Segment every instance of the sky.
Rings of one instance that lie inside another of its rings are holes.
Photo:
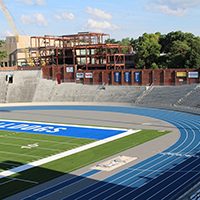
[[[164,34],[172,31],[176,31],[180,30],[184,32],[190,32],[200,37],[200,0],[0,0],[8,9],[15,23],[19,34],[35,36],[52,35],[61,35],[74,34],[80,32],[101,32],[110,34],[110,38],[120,39],[128,37],[133,38],[137,38],[144,33],[151,33],[160,32]],[[0,38],[4,38],[14,33],[1,9],[0,10]]]

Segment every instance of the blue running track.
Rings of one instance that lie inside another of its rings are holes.
[[[140,115],[159,119],[172,124],[178,128],[181,134],[178,141],[163,152],[152,157],[136,165],[130,167],[102,181],[100,181],[88,187],[82,189],[71,195],[64,198],[64,200],[93,200],[121,200],[119,199],[127,200],[131,199],[138,200],[165,200],[176,199],[182,194],[195,184],[200,181],[200,116],[191,114],[166,110],[134,107],[118,107],[96,106],[36,106],[32,107],[11,107],[13,108],[6,107],[0,109],[5,111],[18,110],[81,110],[98,111],[105,111]]]

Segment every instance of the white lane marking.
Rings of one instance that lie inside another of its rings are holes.
[[[175,190],[174,190],[164,197],[165,200],[166,198],[167,197],[172,193],[179,189],[181,187],[195,178],[197,176],[198,178],[200,174],[199,170],[198,173],[194,176],[193,176],[185,182],[177,187],[176,188]]]
[[[189,129],[189,131],[186,129],[188,129],[189,128],[185,128],[184,129],[189,135],[189,132],[190,131],[192,131],[192,132],[194,136],[192,140],[187,146],[190,146],[192,144],[196,137],[196,135],[194,131],[191,127],[187,125],[186,124],[189,122],[185,122],[184,125],[186,125],[186,126],[190,128]],[[133,190],[131,191],[119,198],[119,200],[123,197],[123,198],[128,195],[132,193],[136,190],[138,189]],[[194,149],[199,146],[199,142],[196,146],[191,149],[188,153],[192,151]],[[146,190],[142,193],[140,193],[140,194],[139,197],[140,196],[144,193],[148,191],[150,189]],[[147,183],[145,183],[140,186],[141,187]],[[183,121],[182,122],[181,124],[183,124]],[[151,172],[149,175],[152,174]],[[133,198],[136,198],[138,196],[135,197]],[[188,123],[190,124],[192,124],[192,123]],[[151,188],[152,189],[154,186]],[[180,124],[178,125],[180,126]],[[179,156],[178,158],[180,158]]]
[[[179,172],[181,171],[179,169],[177,172],[171,175],[164,179],[163,179],[159,182],[154,185],[148,189],[141,193],[139,193],[141,194],[135,197],[138,197],[142,195],[153,188],[161,183],[165,180],[166,180],[172,176],[178,173]],[[193,129],[190,129],[195,136],[192,141],[193,143],[194,139],[195,141],[196,135]],[[200,142],[198,142],[193,149],[194,149],[200,145]],[[168,187],[168,185],[166,186],[160,190],[159,191],[159,192],[163,190],[164,188]],[[185,124],[185,126],[187,126],[188,128],[192,128],[190,127],[189,126]],[[159,193],[157,192],[152,196],[155,196],[155,194]],[[185,168],[185,166],[181,168],[181,169]],[[195,127],[199,130],[196,126]],[[191,164],[190,162],[189,164]],[[186,166],[188,166],[187,164]]]
[[[117,187],[115,186],[111,186],[113,187],[110,187],[106,190],[102,191],[104,192],[98,193],[98,195],[92,196],[94,197],[90,199],[93,199],[98,196],[102,194],[101,193],[103,193],[112,189],[113,188]],[[121,182],[120,184],[125,182],[135,177],[137,177],[135,176],[143,173],[141,172],[139,173],[138,173],[133,177],[131,177],[127,179],[126,180]],[[93,192],[91,191],[95,191],[100,188],[105,186],[106,184],[100,187],[90,191],[91,192],[86,193],[80,197],[86,196],[85,195],[87,194]],[[105,198],[104,199],[104,200],[109,198],[115,194],[123,190],[124,189],[121,189],[114,193],[111,194],[113,195],[108,196]],[[182,126],[179,124],[177,125],[181,126],[186,133],[188,133],[186,129]],[[191,146],[190,145],[189,143],[185,148],[180,151],[180,152],[184,150],[187,146]],[[134,182],[135,183],[137,182],[140,181],[140,179]],[[177,160],[177,159],[170,162],[171,163]],[[156,165],[152,165],[155,166],[159,163],[154,164]],[[165,161],[168,159],[163,160]],[[162,170],[163,165],[161,168]],[[127,185],[129,186],[132,184]],[[151,165],[150,169],[152,167]],[[168,162],[167,164],[169,164]],[[164,166],[166,166],[165,164]],[[126,173],[125,175],[127,175]],[[78,197],[77,199],[79,199]],[[188,134],[187,135],[188,137]],[[162,161],[161,162],[162,164]]]

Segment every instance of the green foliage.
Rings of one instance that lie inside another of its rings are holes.
[[[124,38],[118,43],[122,46],[125,46],[130,47],[131,45],[131,39],[127,37],[128,38]],[[129,48],[124,48],[126,47],[122,48],[122,53],[128,53],[129,52]]]
[[[158,65],[156,63],[152,63],[151,68],[154,69],[158,69]]]
[[[116,40],[111,38],[109,38],[105,40],[105,43],[108,44],[118,44],[120,42]]]
[[[136,51],[136,60],[137,64],[135,64],[140,66],[138,67],[147,68],[151,68],[149,67],[153,64],[151,63],[156,63],[158,58],[159,58],[160,54],[161,45],[159,43],[160,34],[156,33],[157,34],[150,34],[144,33],[143,36],[139,37],[135,42],[133,42],[134,48]],[[141,65],[142,64],[144,65]]]
[[[131,44],[136,54],[136,61],[135,65],[139,68],[154,68],[152,69],[159,68],[200,68],[200,37],[196,37],[191,33],[186,33],[179,31],[171,32],[165,35],[159,34],[161,33],[149,34],[145,33],[137,39],[131,40]]]
[[[0,49],[0,61],[7,56],[7,55],[6,51]],[[5,43],[5,41],[1,40],[0,41],[0,48],[2,48]]]

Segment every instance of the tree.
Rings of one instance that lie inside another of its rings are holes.
[[[171,45],[170,52],[169,60],[170,68],[185,68],[186,66],[186,62],[188,54],[189,53],[191,48],[190,47],[186,41],[184,40],[185,41],[176,40],[178,41],[173,41]]]
[[[186,67],[191,68],[199,68],[200,66],[200,37],[197,37],[193,39],[190,44],[190,52],[189,50],[186,63]]]
[[[2,59],[5,58],[7,55],[6,51],[2,50],[0,50],[0,61],[4,60]],[[2,48],[5,43],[5,41],[0,40],[0,48]]]
[[[112,38],[113,39],[109,38],[105,40],[105,43],[108,44],[119,44],[119,40],[118,42],[117,40]]]
[[[160,33],[150,34],[144,33],[143,36],[140,37],[136,40],[132,42],[134,49],[136,53],[136,65],[140,65],[144,62],[143,66],[138,66],[141,68],[151,68],[152,64],[154,63],[156,64],[158,59],[160,55],[161,46],[159,43]]]
[[[129,53],[129,50],[131,46],[131,40],[128,36],[127,38],[124,38],[118,43],[122,46],[126,46],[122,48],[122,53]]]

